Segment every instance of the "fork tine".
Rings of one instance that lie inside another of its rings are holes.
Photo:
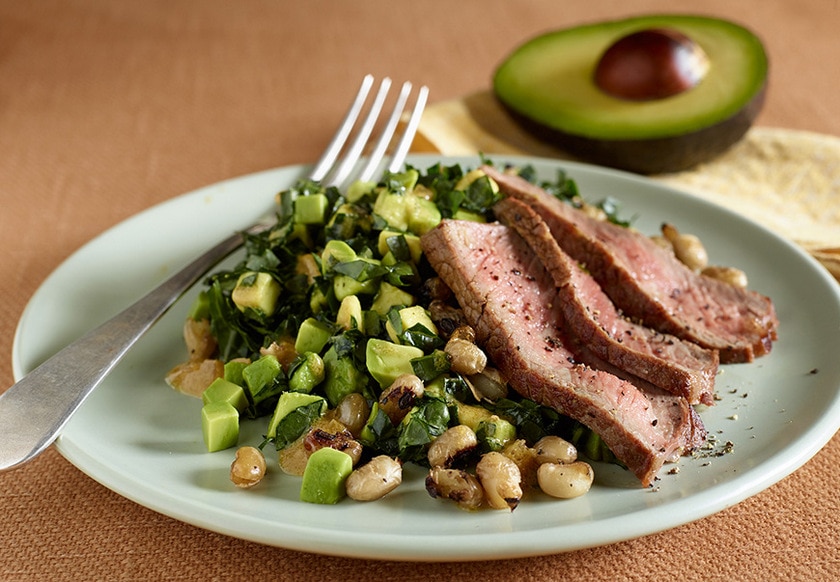
[[[391,85],[391,80],[386,77],[381,81],[379,89],[367,114],[346,152],[342,156],[342,151],[361,114],[374,80],[372,75],[366,75],[353,102],[347,112],[337,132],[316,164],[310,176],[312,180],[321,181],[328,185],[340,185],[350,176],[359,160],[379,117]],[[413,87],[411,82],[405,82],[395,103],[392,112],[359,176],[360,180],[368,181],[373,178],[391,142]],[[428,97],[428,88],[424,85],[420,89],[413,109],[400,140],[393,154],[388,170],[396,173],[403,165],[415,135]]]
[[[329,182],[330,185],[337,185],[342,183],[346,179],[361,156],[363,150],[376,123],[388,92],[390,90],[391,80],[386,76],[381,82],[379,90],[376,95],[368,113],[352,143],[345,154],[342,161],[335,171]]]
[[[373,83],[373,75],[365,75],[355,98],[342,121],[337,131],[313,169],[310,178],[315,181],[321,181],[333,166],[357,119]]]
[[[388,170],[393,173],[399,171],[404,162],[410,148],[419,125],[422,114],[424,110],[428,95],[428,87],[422,86],[419,91],[415,106],[410,117],[400,142],[393,156]]]
[[[403,85],[391,115],[377,142],[374,149],[371,153],[367,163],[360,174],[360,180],[365,181],[372,179],[385,153],[399,122],[412,87],[411,82],[406,81]]]

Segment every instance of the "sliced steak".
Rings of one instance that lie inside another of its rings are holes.
[[[702,425],[685,399],[669,394],[647,395],[632,384],[604,371],[596,370],[577,362],[564,337],[562,312],[552,278],[522,238],[514,230],[502,225],[446,220],[422,237],[424,253],[440,276],[451,288],[470,324],[475,328],[477,340],[518,393],[578,420],[600,435],[613,452],[647,487],[664,463],[699,445],[705,436]]]
[[[632,377],[639,378],[665,390],[686,397],[691,404],[713,404],[714,382],[718,367],[718,355],[716,351],[704,349],[693,343],[684,341],[674,336],[655,331],[631,321],[622,316],[594,279],[560,248],[544,221],[525,203],[513,198],[505,198],[497,204],[494,210],[501,221],[516,230],[540,259],[547,271],[551,274],[558,289],[559,304],[563,312],[567,335],[575,344],[574,351],[579,357],[584,349]]]
[[[504,193],[527,203],[543,218],[562,249],[586,268],[623,313],[655,329],[718,351],[722,363],[748,362],[759,356],[769,353],[777,336],[778,321],[771,299],[753,291],[742,289],[696,273],[682,264],[668,251],[658,246],[648,237],[633,230],[595,219],[521,178],[502,173],[491,167],[484,167],[485,172],[497,182]]]

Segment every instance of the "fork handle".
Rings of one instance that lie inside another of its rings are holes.
[[[133,304],[112,318],[65,347],[29,373],[0,396],[0,471],[15,468],[36,456],[51,444],[77,408],[124,356],[127,352],[181,296],[215,265],[243,244],[242,233],[236,233],[214,246]],[[261,227],[251,227],[248,232],[257,232]]]

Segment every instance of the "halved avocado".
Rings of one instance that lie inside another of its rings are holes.
[[[605,165],[646,174],[684,170],[716,156],[738,141],[749,128],[762,107],[767,85],[768,61],[762,42],[754,33],[732,22],[708,17],[684,15],[653,15],[586,25],[547,33],[534,38],[516,49],[496,70],[493,80],[494,94],[517,122],[536,136],[582,158]],[[702,79],[694,86],[672,96],[645,100],[635,100],[619,97],[604,90],[595,82],[595,71],[604,53],[619,40],[634,33],[647,30],[668,30],[680,33],[695,43],[707,55],[709,67]]]

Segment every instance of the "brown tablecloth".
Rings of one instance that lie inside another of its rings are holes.
[[[367,72],[429,84],[433,101],[452,99],[487,87],[493,67],[518,43],[543,30],[597,19],[656,11],[695,11],[732,18],[753,28],[765,40],[772,64],[770,92],[759,124],[840,135],[838,58],[840,54],[840,7],[832,1],[651,0],[406,2],[159,0],[138,2],[34,0],[0,0],[0,288],[0,386],[12,385],[11,353],[14,330],[26,302],[48,274],[85,242],[138,211],[206,184],[271,167],[314,160],[332,132],[357,81]],[[21,469],[0,474],[0,579],[205,580],[217,579],[378,580],[397,576],[405,580],[448,579],[542,580],[589,579],[840,580],[840,439],[836,436],[808,464],[768,490],[715,515],[660,534],[604,547],[544,557],[497,562],[404,564],[327,557],[256,545],[186,525],[122,498],[85,476],[52,449]]]

